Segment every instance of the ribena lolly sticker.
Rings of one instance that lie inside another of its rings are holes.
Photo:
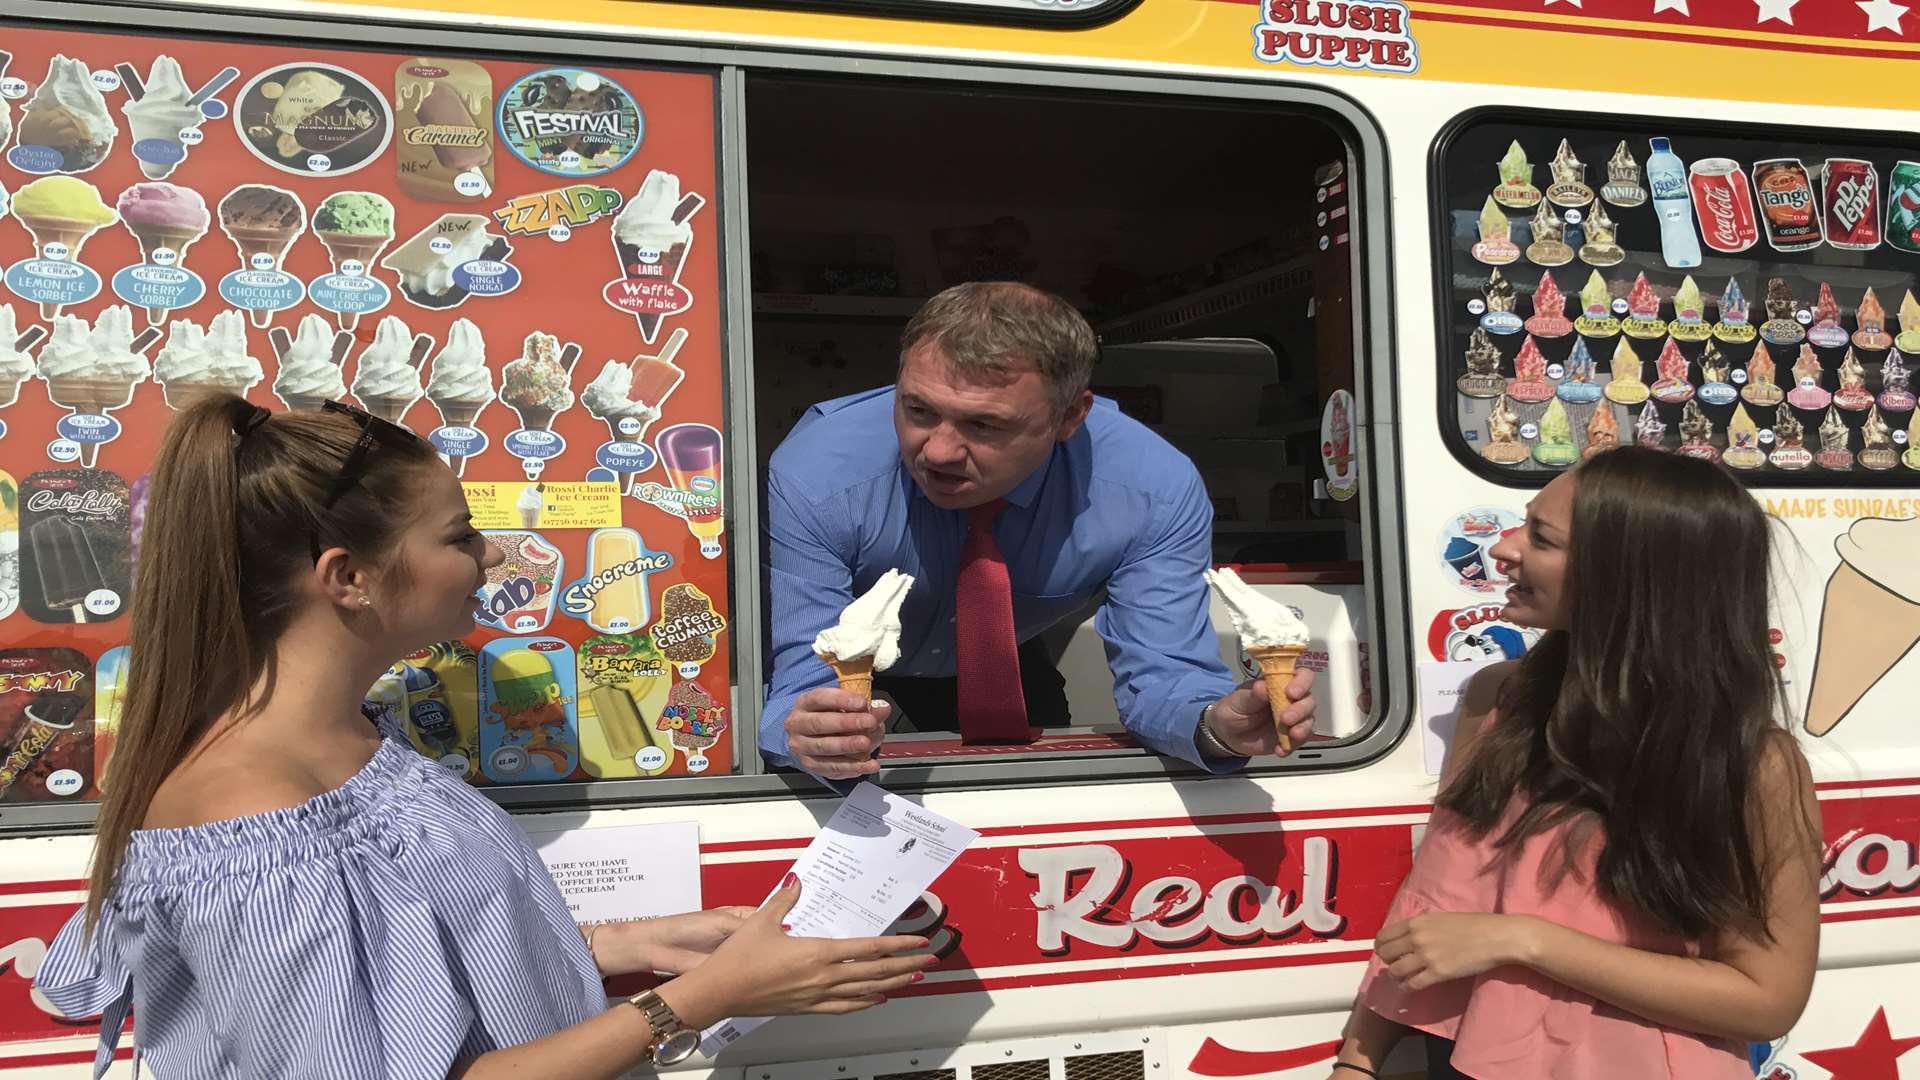
[[[674,742],[660,722],[672,687],[672,670],[646,634],[600,634],[585,639],[578,650],[580,698],[577,709],[582,765],[587,773],[598,778],[626,778],[663,775],[674,763]]]
[[[398,187],[407,194],[422,200],[459,203],[491,195],[494,181],[495,145],[492,118],[494,92],[492,78],[485,67],[472,61],[416,56],[400,63],[395,74],[396,164]]]
[[[486,644],[479,657],[481,682],[480,767],[487,778],[500,784],[551,782],[569,778],[579,765],[579,743],[575,711],[575,651],[566,641],[550,637],[499,638]]]
[[[99,73],[106,77],[99,79],[83,60],[57,54],[51,58],[46,75],[34,91],[17,127],[15,147],[6,156],[10,166],[29,174],[82,173],[93,169],[108,157],[120,131],[101,91],[102,83],[118,83],[112,72]]]
[[[364,167],[380,156],[392,139],[394,126],[391,110],[383,95],[358,74],[330,64],[302,62],[277,66],[259,74],[241,91],[234,113],[234,123],[244,145],[271,167],[301,176],[325,177],[346,174]]]
[[[194,90],[176,58],[163,54],[155,57],[144,80],[130,63],[115,66],[128,97],[121,108],[127,119],[133,152],[143,174],[151,180],[166,180],[204,138],[203,123],[228,115],[228,105],[216,96],[240,76],[237,67],[223,68]]]
[[[90,785],[93,768],[93,696],[91,664],[82,653],[70,648],[0,650],[0,802],[35,802],[80,797]]]
[[[53,625],[104,622],[123,614],[131,597],[130,495],[125,481],[117,474],[93,468],[44,469],[27,476],[21,488],[21,605],[28,618]]]
[[[652,621],[650,579],[652,574],[670,569],[675,565],[671,554],[649,550],[639,532],[623,527],[596,530],[589,536],[586,573],[567,585],[562,595],[563,611],[599,632],[609,634],[641,633]]]
[[[551,622],[560,593],[559,584],[565,563],[560,549],[536,531],[483,530],[486,541],[501,552],[504,562],[486,571],[487,584],[480,590],[481,608],[475,619],[480,626],[515,633],[531,633],[545,630]]]
[[[679,282],[694,236],[689,221],[705,203],[704,197],[693,193],[681,194],[680,178],[672,173],[657,169],[650,171],[637,194],[615,218],[611,236],[621,276],[605,285],[603,296],[610,305],[634,316],[644,342],[653,344],[666,317],[686,311],[693,303],[692,293]]]
[[[653,643],[664,659],[672,663],[682,679],[690,679],[698,675],[702,666],[716,654],[718,635],[727,629],[727,619],[716,610],[711,597],[694,584],[684,582],[668,587],[662,596],[659,620],[651,629]]]
[[[219,293],[228,304],[248,311],[251,324],[261,329],[270,326],[276,313],[292,308],[306,297],[305,283],[282,268],[289,248],[308,227],[307,209],[296,194],[274,185],[245,184],[232,189],[218,204],[219,225],[235,246],[240,266],[220,280]]]
[[[96,187],[71,176],[48,176],[32,181],[13,193],[8,203],[11,214],[31,234],[36,254],[9,266],[4,277],[9,290],[22,299],[39,305],[42,319],[52,320],[67,306],[83,303],[101,293],[102,275],[81,261],[81,253],[89,238],[118,219],[118,213],[103,201]]]
[[[121,224],[134,236],[141,253],[141,262],[118,271],[111,281],[116,296],[145,313],[147,325],[164,325],[171,311],[191,307],[207,294],[204,279],[184,266],[189,251],[210,229],[213,215],[197,190],[163,182],[150,182],[132,185],[120,194],[115,207]]]

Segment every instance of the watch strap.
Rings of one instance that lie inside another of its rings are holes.
[[[656,991],[649,989],[627,999],[628,1003],[641,1011],[646,1018],[651,1030],[648,1044],[647,1061],[652,1062],[660,1049],[670,1037],[686,1027],[668,1003]]]

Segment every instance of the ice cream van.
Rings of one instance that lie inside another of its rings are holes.
[[[1017,750],[901,732],[888,740],[880,783],[982,833],[897,925],[929,936],[942,964],[883,1008],[840,1020],[776,1021],[685,1072],[731,1080],[1322,1080],[1374,936],[1426,821],[1464,672],[1529,648],[1532,632],[1501,620],[1502,573],[1487,552],[1546,480],[1596,449],[1630,440],[1727,462],[1789,535],[1779,567],[1718,565],[1710,573],[1779,575],[1776,649],[1825,811],[1822,963],[1810,1007],[1784,1041],[1752,1050],[1756,1074],[1780,1080],[1920,1075],[1920,732],[1903,702],[1920,695],[1920,417],[1910,379],[1920,348],[1919,13],[1891,0],[854,0],[707,4],[666,0],[283,0],[6,0],[0,42],[0,262],[0,1074],[87,1076],[98,1028],[58,1016],[30,988],[51,938],[80,902],[97,799],[110,785],[148,466],[172,407],[190,390],[218,386],[274,408],[348,396],[427,436],[460,471],[480,526],[503,552],[473,636],[401,659],[370,695],[406,718],[420,751],[489,792],[547,849],[601,829],[603,868],[553,863],[568,882],[640,871],[665,855],[615,842],[629,826],[696,822],[701,903],[756,903],[836,805],[812,778],[767,767],[754,744],[767,671],[762,466],[808,405],[890,382],[906,317],[954,282],[1025,279],[1070,298],[1102,338],[1094,389],[1192,458],[1212,500],[1214,560],[1296,609],[1313,630],[1320,736],[1293,755],[1218,778],[1154,756],[1127,737],[1089,609],[1045,635],[1067,685],[1071,724]],[[1215,604],[1223,660],[1245,663]]]

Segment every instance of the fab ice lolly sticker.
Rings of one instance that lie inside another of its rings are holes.
[[[501,784],[552,782],[569,778],[577,768],[579,743],[575,713],[576,669],[574,651],[566,642],[553,638],[514,637],[487,642],[480,656],[481,691],[480,766],[486,778]]]
[[[30,619],[56,625],[107,621],[120,616],[130,598],[131,564],[130,501],[126,482],[115,474],[94,468],[47,469],[28,476],[21,488],[21,606]]]
[[[650,575],[671,568],[675,562],[670,554],[648,550],[639,532],[625,527],[597,530],[589,536],[586,573],[566,586],[562,601],[565,613],[583,621],[597,631],[610,634],[638,633],[652,622]]]
[[[535,531],[486,530],[482,533],[491,545],[500,551],[504,561],[486,572],[487,584],[480,589],[481,607],[475,619],[480,626],[516,633],[531,633],[545,630],[551,621],[559,594],[559,580],[565,566],[560,550]]]

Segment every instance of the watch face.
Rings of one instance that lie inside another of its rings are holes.
[[[676,1064],[690,1057],[699,1045],[699,1032],[683,1028],[674,1032],[661,1041],[655,1055],[655,1063],[659,1065],[671,1065]]]

